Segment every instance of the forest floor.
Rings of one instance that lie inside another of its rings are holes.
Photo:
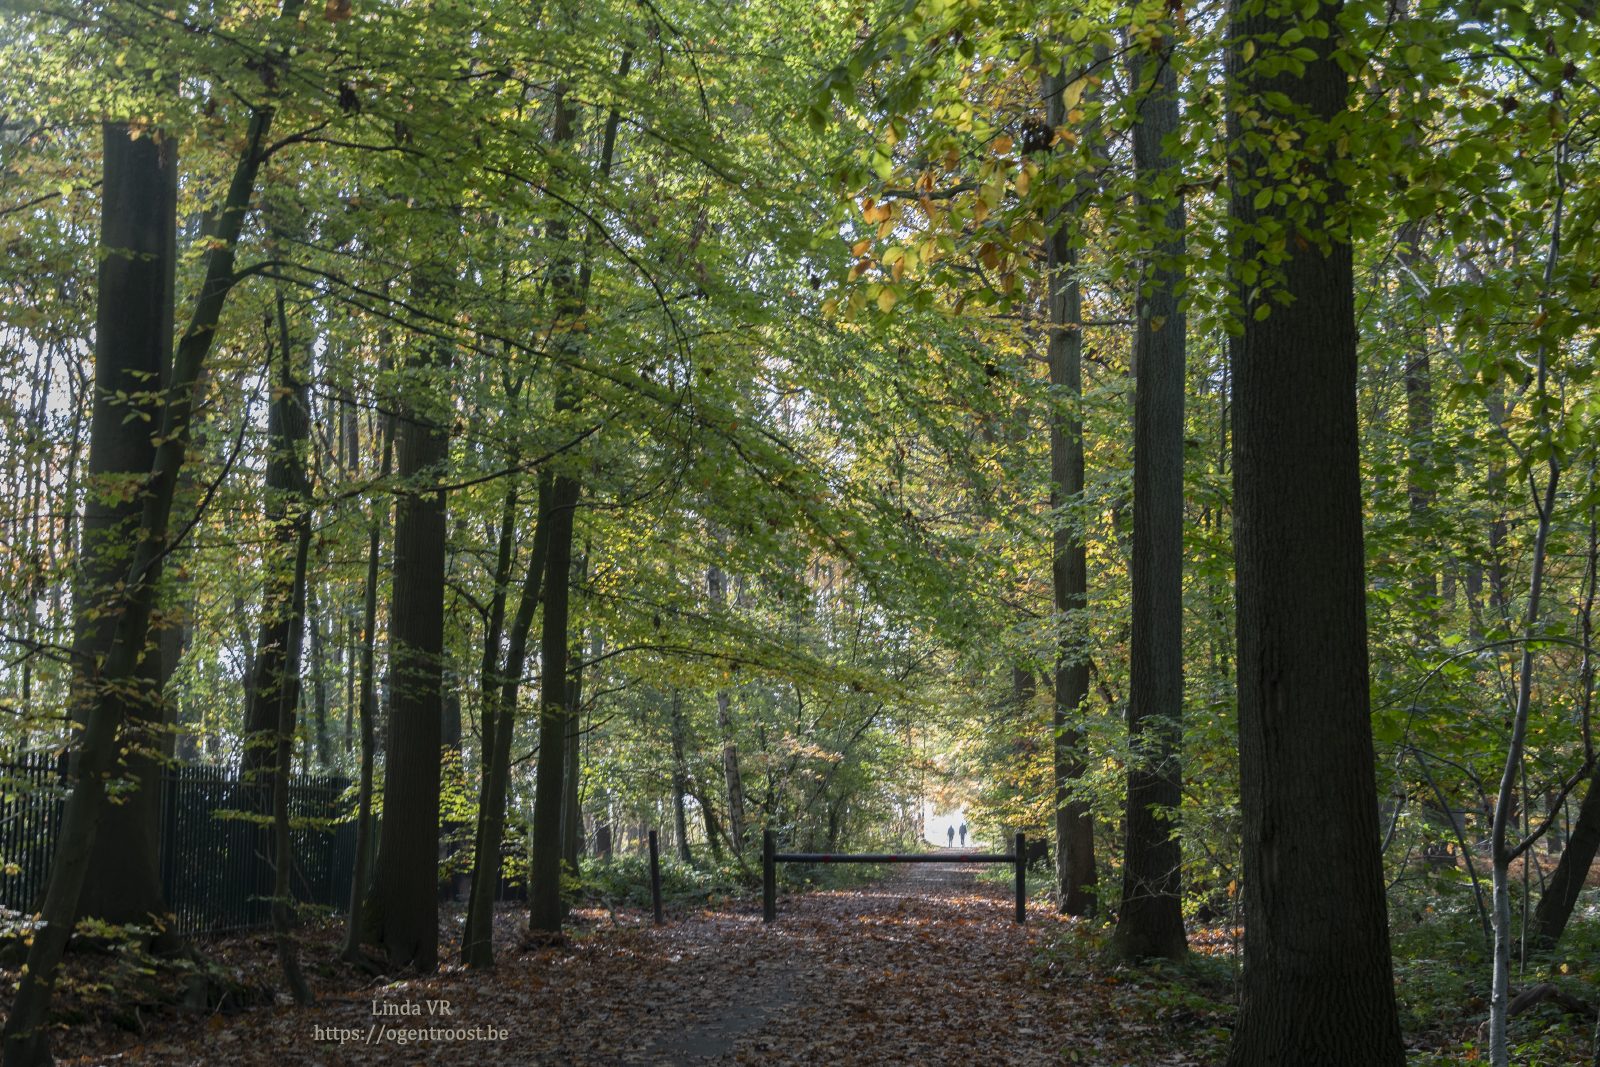
[[[308,930],[302,948],[318,1002],[303,1008],[280,1002],[226,1014],[197,1014],[158,1005],[118,1017],[139,1034],[87,1018],[54,1038],[60,1062],[74,1064],[415,1064],[683,1065],[696,1064],[1078,1064],[1176,1067],[1219,1062],[1232,1013],[1224,982],[1200,994],[1192,974],[1182,983],[1096,963],[1071,923],[1035,906],[1026,925],[1015,925],[1009,886],[980,881],[968,866],[907,865],[866,886],[782,896],[776,924],[763,925],[757,904],[740,901],[671,915],[661,928],[636,911],[582,910],[564,944],[516,948],[523,912],[507,907],[497,919],[501,959],[492,974],[451,968],[426,978],[390,981],[318,963],[335,955],[337,928]],[[272,984],[270,940],[258,935],[235,945],[242,978]]]

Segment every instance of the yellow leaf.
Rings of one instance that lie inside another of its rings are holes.
[[[1065,106],[1070,109],[1078,104],[1087,88],[1089,83],[1087,78],[1079,78],[1067,86],[1063,93]]]
[[[881,312],[887,313],[892,310],[898,298],[894,289],[890,287],[885,287],[879,294],[877,300],[877,304]]]
[[[998,155],[1005,155],[1010,153],[1014,146],[1014,140],[1008,135],[1002,134],[996,137],[992,143],[993,150]]]
[[[871,239],[867,238],[859,241],[852,246],[851,253],[853,256],[860,257],[870,250],[872,243]]]
[[[1242,51],[1242,57],[1245,62],[1249,62],[1253,57],[1256,51],[1256,46],[1254,41],[1246,41],[1243,46]]]

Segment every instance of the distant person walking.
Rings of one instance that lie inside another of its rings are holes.
[[[956,833],[955,828],[952,826],[947,828],[947,839],[949,842],[951,847],[953,847],[955,834]]]
[[[962,847],[965,848],[965,840],[968,832],[968,828],[965,822],[960,825],[959,832]]]

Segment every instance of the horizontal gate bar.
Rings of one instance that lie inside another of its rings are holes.
[[[772,856],[773,862],[845,863],[1015,863],[1015,855],[984,854],[955,856],[940,854],[852,854],[788,853],[777,853]]]

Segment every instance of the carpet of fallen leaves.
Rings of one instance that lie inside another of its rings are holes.
[[[776,924],[766,925],[749,902],[673,916],[658,928],[637,912],[580,911],[571,936],[561,945],[517,948],[522,912],[507,907],[497,919],[498,967],[488,973],[449,968],[427,978],[369,979],[346,967],[311,966],[317,1003],[304,1008],[282,1003],[208,1015],[157,1007],[139,1018],[140,1035],[98,1026],[68,1028],[54,1042],[61,1063],[274,1065],[348,1063],[618,1065],[643,1064],[1078,1064],[1177,1067],[1218,1062],[1229,1022],[1225,1006],[1144,983],[1137,974],[1098,964],[1070,948],[1079,934],[1071,923],[1037,908],[1023,927],[1012,922],[1013,900],[1002,887],[975,880],[976,866],[908,865],[870,886],[782,897]],[[233,946],[243,979],[272,982],[270,941],[260,937]],[[308,932],[303,949],[308,965],[334,955],[335,929]],[[399,1045],[396,1030],[435,1030]],[[414,1005],[417,1015],[374,1015]]]

